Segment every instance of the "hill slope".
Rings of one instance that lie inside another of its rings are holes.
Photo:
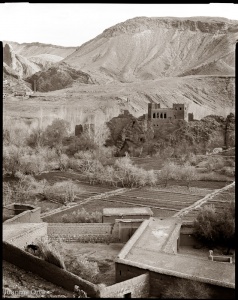
[[[9,42],[3,41],[4,48],[3,55],[4,61],[20,78],[24,78],[30,76],[35,73],[41,71],[45,70],[51,67],[62,60],[70,54],[75,51],[76,47],[64,47],[46,44],[38,43],[25,43],[21,44],[14,42]]]
[[[234,75],[235,43],[238,37],[238,21],[234,21],[221,18],[207,18],[203,17],[193,18],[156,18],[138,17],[118,24],[106,30],[101,34],[92,40],[84,44],[64,60],[74,67],[91,74],[100,83],[112,81],[131,82],[141,80],[151,80],[159,78],[199,74],[202,75]]]

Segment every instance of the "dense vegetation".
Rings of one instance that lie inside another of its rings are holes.
[[[231,248],[235,246],[235,201],[232,199],[229,203],[228,201],[222,210],[217,211],[213,206],[206,206],[200,210],[199,214],[194,222],[194,233],[197,238],[203,243],[211,247],[222,246],[227,248],[226,254],[229,254]],[[226,197],[230,197],[229,193]]]

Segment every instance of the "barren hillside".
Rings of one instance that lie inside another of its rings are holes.
[[[44,54],[49,54],[59,56],[65,58],[76,50],[76,47],[66,47],[48,44],[40,43],[37,42],[33,43],[20,43],[9,41],[4,41],[3,44],[7,43],[11,45],[16,53],[26,57],[30,57],[39,55]]]
[[[141,80],[152,80],[165,77],[170,77],[190,75],[234,75],[235,43],[238,37],[238,21],[234,21],[222,18],[206,18],[202,17],[192,18],[155,18],[140,17],[131,19],[107,29],[101,34],[92,40],[84,44],[71,54],[64,61],[70,64],[74,67],[91,74],[100,83],[112,81],[131,82]]]
[[[64,47],[45,44],[39,43],[25,43],[21,44],[14,42],[7,42],[3,42],[4,48],[3,57],[4,61],[20,78],[24,78],[30,76],[35,73],[39,71],[45,70],[51,67],[56,63],[64,59],[68,55],[75,51],[76,47]]]

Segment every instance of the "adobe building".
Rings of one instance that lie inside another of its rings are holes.
[[[152,210],[148,207],[124,207],[122,208],[104,208],[103,211],[103,223],[115,223],[115,220],[118,219],[141,219],[139,220],[149,219],[153,214]]]
[[[168,288],[182,279],[184,280],[201,282],[204,287],[209,289],[211,294],[211,299],[235,299],[235,264],[228,262],[214,261],[210,256],[204,257],[180,254],[179,251],[179,245],[183,246],[180,237],[180,231],[182,223],[181,219],[175,217],[164,219],[155,218],[151,218],[143,222],[128,242],[123,248],[119,254],[115,262],[116,266],[116,282],[120,283],[139,276],[143,274],[148,274],[149,278],[149,283],[148,292],[150,297],[162,297],[165,292]],[[129,288],[126,293],[131,293]]]
[[[188,121],[188,116],[187,106],[184,104],[173,104],[173,108],[161,108],[159,103],[149,103],[148,106],[148,120],[152,121],[153,125],[154,126],[158,126],[163,122],[170,122],[176,120],[183,120]],[[193,119],[193,115],[189,114],[189,119],[191,120]]]

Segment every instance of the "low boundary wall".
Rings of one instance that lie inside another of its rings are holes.
[[[4,260],[17,266],[18,267],[36,274],[45,279],[51,282],[68,290],[73,292],[75,285],[78,285],[81,289],[85,291],[89,297],[97,297],[100,295],[98,286],[83,279],[77,276],[72,273],[67,271],[47,262],[24,251],[6,242],[3,242],[3,260]]]
[[[167,289],[174,285],[174,284],[187,281],[188,283],[194,280],[193,279],[187,278],[182,278],[175,276],[159,273],[151,271],[148,271],[149,275],[150,284],[149,285],[150,293],[150,297],[154,297],[159,298],[163,297]],[[137,278],[137,276],[144,274],[145,270],[134,266],[116,262],[116,281],[122,284],[129,279]],[[235,299],[235,289],[233,288],[226,287],[214,285],[204,282],[199,283],[209,290],[210,298],[208,299]]]
[[[148,298],[149,296],[150,291],[149,274],[147,273],[124,281],[120,283],[117,283],[111,286],[106,287],[102,289],[101,288],[100,297],[103,298],[123,298],[127,296],[127,297],[136,298]]]
[[[98,243],[104,242],[108,243],[109,242],[119,242],[118,236],[117,234],[113,234],[113,230],[114,224],[92,223],[48,223],[48,227],[47,232],[49,240],[58,240],[60,239],[66,242],[100,242]]]
[[[36,207],[34,206],[17,204],[13,203],[13,204],[7,206],[3,208],[3,217],[6,217],[7,219],[4,223],[4,224],[15,223],[35,223],[42,222],[41,217],[41,209],[40,207]]]

